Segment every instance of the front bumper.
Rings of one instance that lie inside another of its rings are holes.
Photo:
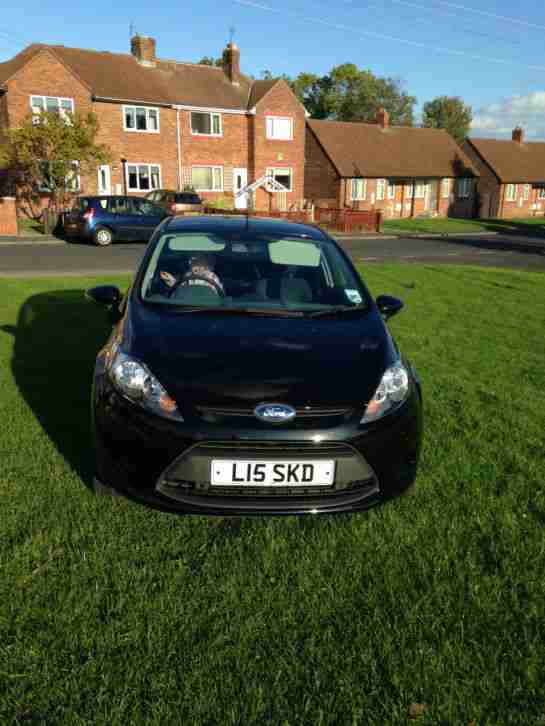
[[[93,402],[96,455],[96,476],[102,482],[151,507],[165,511],[226,516],[350,512],[366,509],[407,489],[415,480],[422,435],[422,411],[420,389],[415,381],[409,397],[402,406],[381,420],[364,428],[359,425],[360,413],[334,427],[309,429],[274,427],[256,424],[254,428],[236,428],[195,421],[180,423],[156,417],[129,402],[116,391],[103,373],[95,378]],[[254,460],[327,458],[335,460],[337,469],[335,483],[330,487],[273,487],[215,488],[210,483],[209,471],[212,458],[253,459]]]

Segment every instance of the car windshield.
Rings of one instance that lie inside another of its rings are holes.
[[[236,234],[192,231],[165,233],[156,240],[142,277],[141,294],[144,301],[195,310],[217,309],[269,313],[307,314],[369,309],[369,296],[357,274],[333,243],[325,239],[321,241],[302,236],[290,237],[275,235]]]
[[[182,204],[200,204],[201,201],[198,195],[190,193],[175,194],[175,202]]]

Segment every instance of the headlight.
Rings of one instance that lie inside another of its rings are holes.
[[[180,413],[175,402],[167,393],[159,382],[144,364],[117,350],[112,357],[109,373],[114,385],[128,398],[135,403],[160,416],[176,420],[183,421],[183,417]]]
[[[407,370],[403,364],[399,362],[390,367],[386,370],[378,387],[373,397],[369,402],[364,415],[361,420],[361,423],[366,423],[377,420],[399,403],[406,399],[409,391],[409,378]]]

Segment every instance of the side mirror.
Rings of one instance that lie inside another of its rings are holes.
[[[376,303],[381,314],[385,319],[389,319],[400,311],[404,307],[404,303],[400,299],[387,295],[381,295],[376,298]]]
[[[103,286],[97,286],[86,291],[85,295],[87,299],[93,302],[106,307],[118,305],[122,299],[122,295],[120,291],[117,287],[109,285],[105,285]]]

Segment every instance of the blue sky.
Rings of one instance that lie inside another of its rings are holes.
[[[204,55],[219,55],[229,36],[229,27],[235,27],[235,39],[241,49],[242,69],[257,76],[264,69],[296,76],[301,70],[323,74],[342,62],[352,62],[379,75],[403,79],[407,91],[417,97],[420,105],[440,94],[459,95],[473,107],[475,118],[473,134],[503,137],[518,123],[524,125],[530,138],[545,138],[545,4],[542,0],[529,0],[521,7],[506,0],[341,0],[225,0],[219,3],[208,0],[161,0],[155,4],[145,0],[94,0],[93,4],[28,0],[4,0],[0,21],[0,61],[10,57],[30,42],[39,41],[122,52],[128,51],[130,22],[141,33],[156,37],[158,56],[196,62]]]

